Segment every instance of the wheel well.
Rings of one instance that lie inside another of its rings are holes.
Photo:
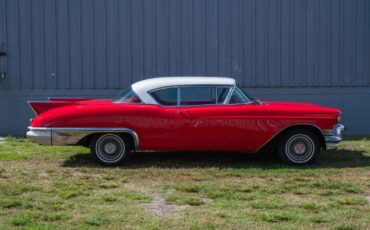
[[[275,136],[262,147],[261,150],[264,149],[276,148],[277,144],[283,135],[288,132],[292,130],[299,129],[304,129],[309,130],[315,134],[319,139],[321,147],[324,149],[326,148],[326,144],[324,136],[318,127],[311,125],[294,125],[284,129],[279,133]]]
[[[80,140],[78,141],[76,145],[81,145],[87,147],[89,147],[90,144],[93,137],[93,136],[98,135],[107,134],[110,132],[102,133],[104,132],[100,132],[96,133],[93,133],[88,135],[84,137]],[[134,150],[138,150],[137,147],[138,147],[134,137],[132,134],[123,132],[118,132],[120,133],[115,133],[113,134],[118,134],[119,136],[128,138],[131,144],[132,149]]]

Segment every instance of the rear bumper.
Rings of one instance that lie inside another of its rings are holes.
[[[39,127],[37,128],[29,127],[29,131],[27,133],[27,138],[33,141],[42,145],[52,145],[52,132],[50,128],[45,128]]]
[[[325,136],[326,148],[327,151],[336,150],[338,147],[339,143],[343,140],[342,135],[346,128],[344,125],[340,124],[337,124],[333,126],[333,135],[327,135]]]

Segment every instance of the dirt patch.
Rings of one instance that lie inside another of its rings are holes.
[[[163,196],[159,196],[155,198],[154,198],[150,204],[149,203],[146,209],[150,214],[161,216],[169,215],[175,212],[191,207],[190,205],[181,205],[171,204],[167,204],[165,199]],[[171,189],[166,192],[166,195],[171,194],[175,192],[175,190]]]
[[[164,198],[163,197],[159,197],[159,198],[154,199],[146,209],[148,212],[154,215],[157,215],[162,216],[171,214],[177,211],[179,211],[191,207],[188,205],[182,205],[166,204],[166,202]]]
[[[38,175],[41,177],[48,177],[49,175],[50,174],[43,172],[45,173],[39,173]]]

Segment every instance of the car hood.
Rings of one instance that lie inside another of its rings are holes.
[[[303,107],[311,106],[316,107],[321,107],[320,105],[312,103],[302,102],[298,102],[282,101],[263,101],[263,104],[267,105],[280,106],[286,106]]]
[[[312,103],[300,102],[277,101],[263,101],[262,105],[270,108],[273,110],[287,111],[296,112],[298,113],[303,112],[311,114],[322,115],[337,116],[341,114],[340,110],[335,108],[327,107]]]

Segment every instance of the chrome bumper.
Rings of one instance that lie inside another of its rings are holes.
[[[51,129],[49,128],[37,128],[29,127],[29,131],[27,133],[27,138],[34,142],[38,143],[42,145],[52,145],[52,140]]]
[[[83,127],[79,128],[55,128],[33,127],[28,127],[29,131],[27,133],[27,138],[33,141],[42,145],[55,145],[59,146],[66,145],[75,145],[81,140],[85,137],[91,134],[102,133],[124,133],[129,134],[133,137],[135,146],[135,150],[139,150],[139,140],[137,134],[133,130],[126,128],[87,128]]]
[[[326,146],[326,150],[328,151],[337,149],[339,144],[342,140],[342,135],[346,128],[344,125],[340,124],[337,124],[333,126],[332,135],[325,135]]]

